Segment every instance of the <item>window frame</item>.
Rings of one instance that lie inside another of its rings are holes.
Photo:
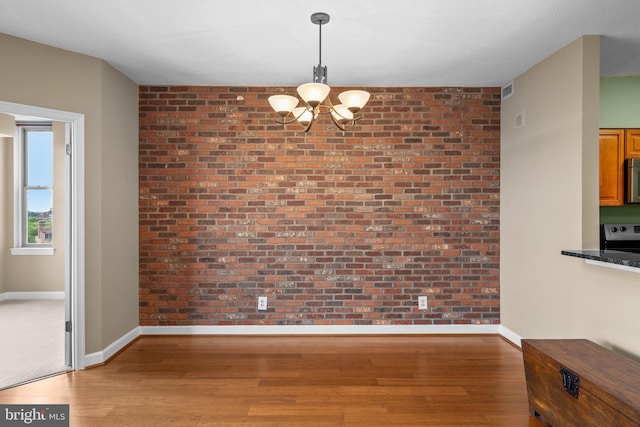
[[[53,203],[54,184],[53,169],[54,165],[53,158],[54,145],[53,140],[53,127],[51,121],[41,122],[16,122],[16,128],[14,142],[14,244],[10,251],[12,255],[54,255],[53,243],[28,243],[27,194],[29,190],[50,190]],[[45,131],[52,132],[52,169],[51,186],[28,186],[28,152],[27,148],[29,132],[42,132]]]

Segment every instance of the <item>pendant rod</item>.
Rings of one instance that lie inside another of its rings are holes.
[[[320,21],[319,26],[319,64],[322,65],[322,21]]]
[[[319,65],[323,64],[322,63],[322,25],[327,24],[330,20],[330,15],[324,12],[317,12],[311,15],[311,22],[319,26]]]

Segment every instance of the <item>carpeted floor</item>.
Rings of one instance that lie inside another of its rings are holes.
[[[63,300],[6,300],[0,302],[0,389],[10,387],[28,381],[66,371],[64,356],[64,325],[65,317]]]

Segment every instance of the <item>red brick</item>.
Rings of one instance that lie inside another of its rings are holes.
[[[140,181],[140,325],[264,325],[313,324],[318,325],[499,324],[499,246],[500,88],[370,88],[372,98],[354,128],[344,133],[334,128],[329,118],[323,116],[307,135],[294,124],[281,128],[266,101],[271,92],[295,94],[295,88],[176,86],[144,86],[140,88],[139,151]],[[268,295],[270,308],[265,312],[255,310],[258,295]],[[429,295],[429,310],[417,310],[417,296]]]

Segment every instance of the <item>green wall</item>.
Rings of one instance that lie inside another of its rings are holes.
[[[626,77],[600,77],[600,128],[640,128],[640,76],[630,76]]]
[[[600,207],[600,222],[602,223],[617,224],[640,223],[640,206],[634,205],[627,205],[618,207],[608,206]]]
[[[600,77],[600,128],[640,128],[640,76],[629,76],[625,77]],[[600,207],[600,223],[640,223],[640,205],[628,205],[617,207]]]

